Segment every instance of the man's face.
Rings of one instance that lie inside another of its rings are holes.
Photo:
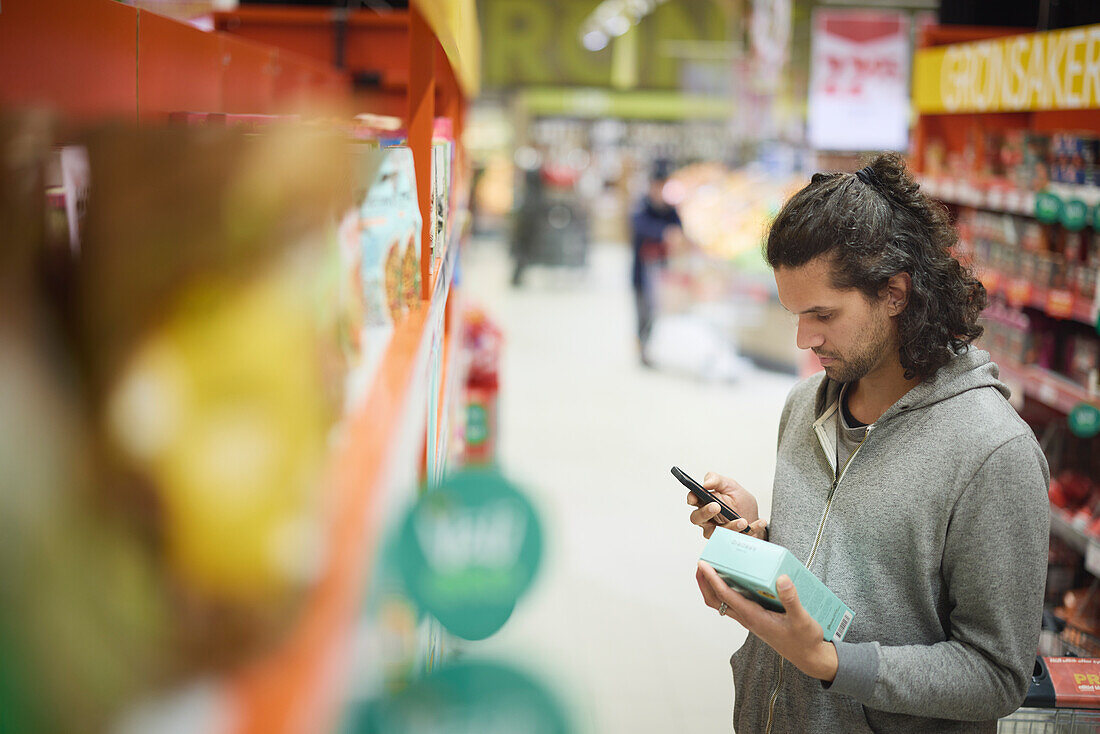
[[[896,327],[887,312],[884,298],[872,304],[857,290],[837,290],[830,285],[831,263],[826,257],[819,257],[798,268],[779,267],[774,270],[781,304],[798,318],[796,342],[800,349],[812,349],[819,358],[828,377],[839,382],[854,382],[899,358]]]

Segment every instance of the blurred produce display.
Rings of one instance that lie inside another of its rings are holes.
[[[759,256],[759,249],[768,225],[784,201],[806,183],[800,178],[776,177],[749,169],[731,170],[716,163],[700,163],[688,166],[675,173],[666,186],[665,196],[678,208],[687,237],[698,244],[706,254],[716,259],[736,262],[749,268],[764,272],[763,261]]]

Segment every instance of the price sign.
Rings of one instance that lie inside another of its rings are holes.
[[[1057,319],[1068,319],[1072,317],[1075,311],[1075,299],[1074,295],[1071,291],[1061,290],[1051,290],[1047,295],[1046,310],[1047,314]]]
[[[1071,431],[1074,435],[1080,438],[1092,438],[1100,433],[1100,411],[1094,406],[1087,403],[1078,403],[1069,414],[1068,418]]]
[[[436,617],[450,633],[467,640],[481,640],[496,632],[507,621],[517,601],[531,584],[540,562],[542,543],[541,527],[534,508],[521,492],[497,471],[486,469],[468,469],[448,477],[440,487],[422,495],[405,517],[396,552],[400,571],[413,601]]]
[[[1061,218],[1062,224],[1065,228],[1071,231],[1079,231],[1083,229],[1088,222],[1089,216],[1089,207],[1083,202],[1078,199],[1073,199],[1068,201],[1064,204]]]
[[[1058,196],[1048,191],[1044,191],[1039,193],[1036,197],[1034,215],[1041,222],[1048,224],[1058,223],[1061,219],[1063,210],[1063,202]]]
[[[570,734],[574,727],[561,702],[541,681],[514,667],[491,662],[462,661],[445,666],[392,692],[388,692],[377,699],[354,705],[349,713],[349,725],[345,730],[352,734],[462,734],[474,732],[481,734]]]

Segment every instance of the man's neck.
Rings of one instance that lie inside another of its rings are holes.
[[[921,381],[914,379],[906,379],[904,375],[905,370],[898,361],[896,364],[882,365],[849,386],[847,395],[849,411],[854,418],[866,424],[874,423],[893,405]]]

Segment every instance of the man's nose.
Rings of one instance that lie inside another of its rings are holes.
[[[796,335],[796,344],[799,349],[811,349],[822,346],[824,342],[824,338],[821,332],[806,320],[800,317],[797,324]]]

